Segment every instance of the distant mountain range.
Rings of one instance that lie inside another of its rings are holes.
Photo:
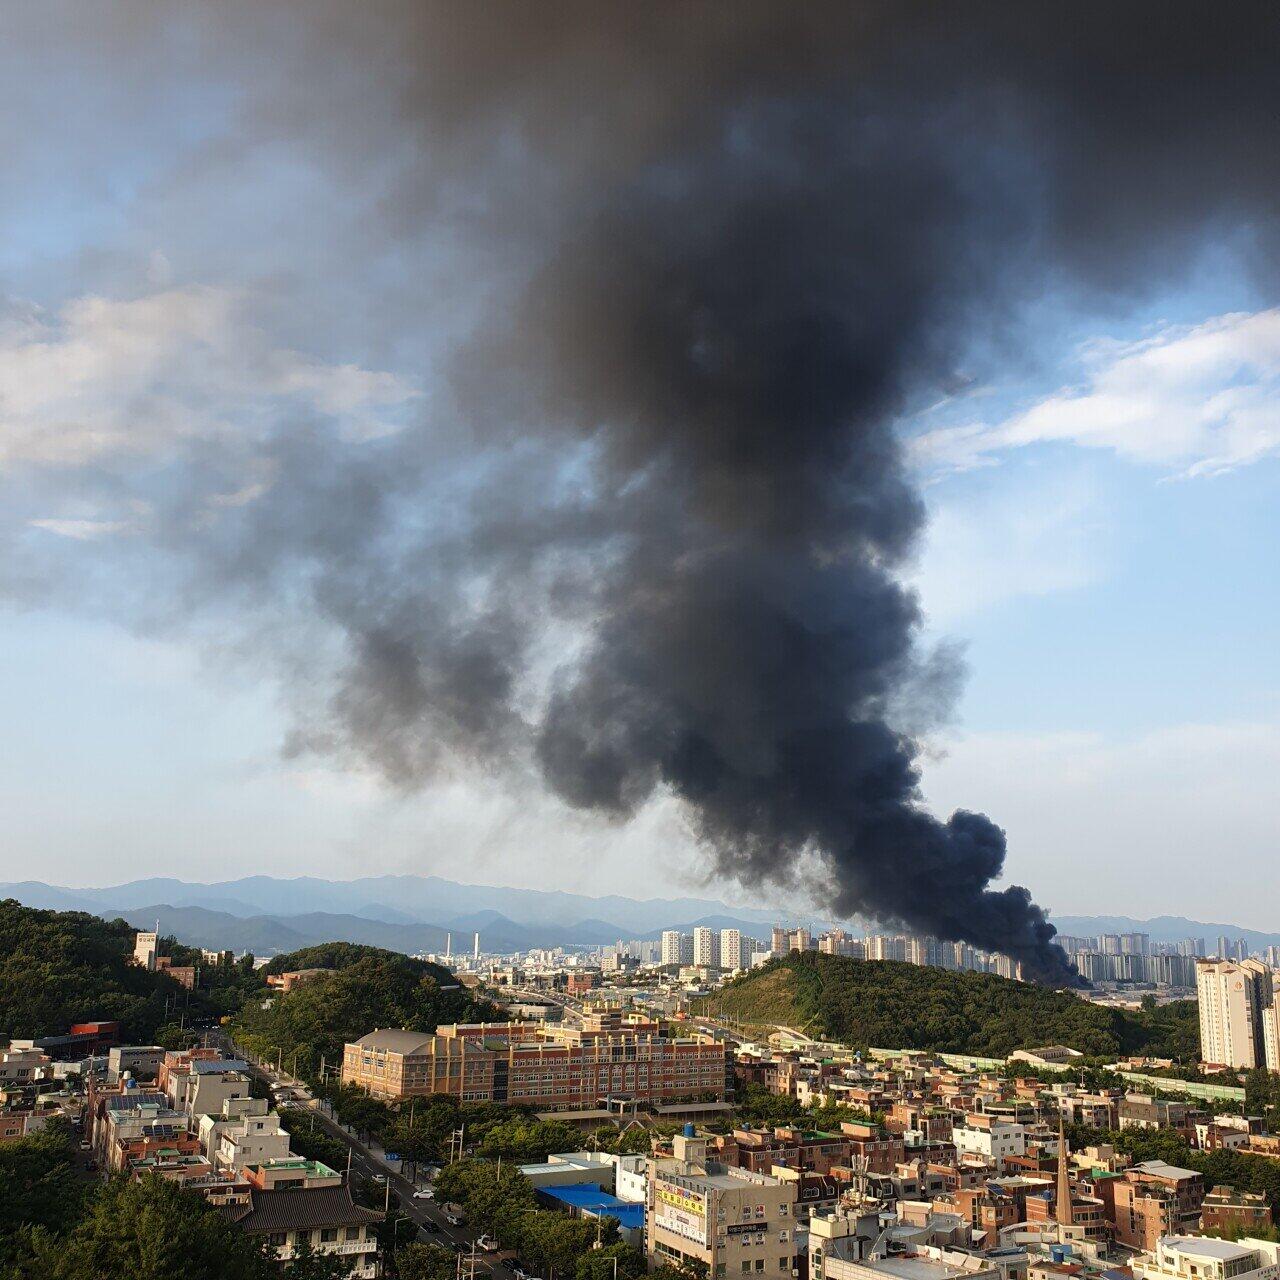
[[[273,954],[329,940],[359,942],[407,952],[443,951],[450,932],[455,951],[469,950],[476,930],[486,951],[512,951],[538,947],[591,947],[626,939],[654,939],[664,929],[737,928],[747,935],[767,940],[773,922],[826,927],[822,920],[787,917],[769,909],[734,907],[714,899],[684,898],[638,900],[616,895],[595,897],[567,892],[464,884],[433,876],[395,875],[336,881],[311,877],[288,879],[259,876],[206,884],[170,878],[143,879],[104,888],[71,888],[34,881],[0,884],[0,899],[13,897],[27,906],[88,912],[107,918],[123,917],[136,927],[159,926],[188,944]],[[1280,934],[1171,916],[1143,920],[1122,916],[1063,915],[1052,918],[1060,934],[1093,937],[1101,933],[1146,932],[1153,941],[1171,942],[1190,937],[1204,938],[1211,951],[1217,937],[1242,938],[1255,950],[1280,942]]]
[[[1254,951],[1270,945],[1280,945],[1280,934],[1244,928],[1237,925],[1199,921],[1177,916],[1160,916],[1149,919],[1137,919],[1124,916],[1054,916],[1051,920],[1060,934],[1076,937],[1095,937],[1100,934],[1146,933],[1153,942],[1176,942],[1190,938],[1204,939],[1211,953],[1218,936],[1225,936],[1231,940],[1244,939]]]
[[[334,881],[309,877],[287,880],[258,876],[206,885],[169,878],[152,878],[104,888],[71,888],[34,881],[0,884],[0,898],[14,898],[30,907],[84,911],[108,918],[122,917],[139,929],[155,925],[187,944],[272,954],[331,940],[358,942],[406,952],[443,951],[450,932],[455,951],[468,951],[478,930],[483,950],[492,952],[556,946],[597,946],[623,939],[656,939],[664,928],[738,928],[746,935],[766,938],[777,913],[694,898],[636,900],[618,896],[595,898],[571,893],[461,884],[440,878],[401,875]]]

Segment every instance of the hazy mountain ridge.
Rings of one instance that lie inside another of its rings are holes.
[[[639,901],[495,889],[501,900],[511,893],[533,896],[516,899],[533,912],[533,918],[514,919],[476,897],[485,887],[458,885],[432,877],[382,877],[350,882],[316,880],[282,881],[263,876],[219,884],[191,884],[169,878],[147,879],[99,889],[75,889],[34,881],[0,884],[0,898],[13,897],[27,906],[88,912],[109,919],[122,917],[138,928],[158,927],[190,945],[228,947],[268,954],[333,940],[363,943],[406,952],[443,951],[450,932],[454,951],[470,950],[476,930],[486,951],[514,951],[537,947],[606,945],[620,939],[657,938],[663,928],[738,928],[749,936],[767,936],[769,926],[714,901],[693,899]],[[538,918],[536,909],[544,897],[581,904],[584,915],[566,923]],[[449,910],[461,896],[474,899],[472,910]],[[426,893],[431,893],[437,915],[427,918]],[[614,919],[595,914],[602,905],[611,909]],[[330,902],[336,909],[316,908],[316,901]],[[284,909],[265,906],[288,898]]]
[[[1071,915],[1055,916],[1051,919],[1060,934],[1076,937],[1094,937],[1103,933],[1146,933],[1153,942],[1177,942],[1189,938],[1202,938],[1211,952],[1218,937],[1224,935],[1233,940],[1243,938],[1254,949],[1280,944],[1280,934],[1246,928],[1233,924],[1198,921],[1183,917],[1163,915],[1146,919],[1107,915],[1089,916]]]

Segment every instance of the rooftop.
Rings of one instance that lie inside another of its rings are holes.
[[[1256,1252],[1242,1245],[1217,1238],[1193,1236],[1162,1237],[1159,1242],[1160,1248],[1176,1250],[1181,1253],[1223,1261],[1230,1261],[1247,1257]]]
[[[379,1029],[368,1033],[353,1043],[363,1049],[383,1050],[405,1055],[421,1052],[432,1042],[433,1036],[427,1033],[394,1029]]]
[[[644,1204],[625,1202],[591,1184],[575,1184],[541,1189],[543,1195],[584,1212],[597,1216],[615,1218],[623,1229],[640,1229],[644,1227],[645,1209]]]
[[[257,1233],[367,1224],[383,1221],[383,1213],[355,1205],[345,1185],[335,1187],[258,1191],[253,1191],[250,1205],[223,1206],[222,1210],[247,1231]]]
[[[1201,1176],[1195,1171],[1172,1165],[1162,1160],[1150,1160],[1132,1165],[1129,1171],[1143,1173],[1153,1176],[1180,1181]]]

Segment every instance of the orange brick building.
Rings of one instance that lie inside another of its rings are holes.
[[[606,1098],[653,1104],[700,1099],[724,1099],[732,1067],[728,1046],[703,1033],[675,1036],[667,1026],[636,1016],[609,1011],[587,1014],[581,1026],[518,1023],[442,1025],[434,1035],[397,1030],[375,1031],[345,1046],[341,1080],[391,1101],[445,1092],[465,1101],[491,1101],[546,1110],[594,1109]]]

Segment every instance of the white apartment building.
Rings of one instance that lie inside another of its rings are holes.
[[[1241,961],[1203,959],[1196,962],[1196,973],[1202,1061],[1245,1070],[1263,1065],[1272,1070],[1280,1070],[1280,1025],[1274,987],[1276,975],[1258,960],[1248,959]]]
[[[716,931],[709,927],[699,926],[694,929],[692,938],[693,956],[693,964],[698,967],[715,968],[720,966],[720,940]]]
[[[686,965],[693,963],[694,953],[693,936],[674,930],[665,930],[661,936],[661,965]]]
[[[274,1160],[283,1160],[291,1155],[289,1136],[280,1126],[279,1117],[274,1111],[262,1116],[248,1115],[230,1123],[218,1132],[215,1162],[219,1168],[232,1171],[255,1166]]]
[[[720,966],[727,970],[746,969],[750,964],[750,954],[751,940],[744,938],[738,929],[728,928],[720,932]]]
[[[1277,1255],[1280,1243],[1247,1238],[1236,1242],[1204,1237],[1169,1236],[1160,1238],[1156,1250],[1133,1259],[1130,1264],[1136,1280],[1276,1280],[1280,1275]]]
[[[997,1121],[988,1116],[968,1116],[966,1125],[952,1127],[952,1140],[958,1151],[980,1154],[995,1164],[999,1172],[1003,1172],[1004,1162],[1007,1158],[1025,1155],[1025,1129],[1021,1123]]]

